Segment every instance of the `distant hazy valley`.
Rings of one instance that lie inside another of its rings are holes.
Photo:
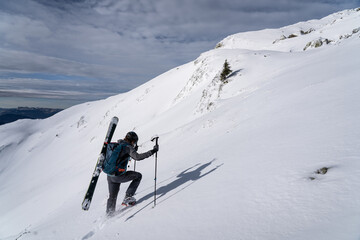
[[[51,116],[63,110],[63,109],[40,108],[21,107],[17,107],[19,108],[0,108],[0,125],[1,125],[15,121],[21,119],[43,119]]]

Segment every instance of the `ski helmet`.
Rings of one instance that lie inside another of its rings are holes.
[[[129,141],[130,143],[134,142],[136,144],[138,140],[138,137],[136,133],[132,131],[130,132],[128,132],[125,137],[125,140]]]

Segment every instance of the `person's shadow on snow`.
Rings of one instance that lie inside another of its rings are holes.
[[[212,164],[216,159],[213,160],[200,166],[195,169],[191,171],[190,170],[201,164],[197,164],[183,171],[176,176],[177,179],[157,189],[157,195],[156,199],[158,204],[177,194],[194,183],[198,180],[208,175],[216,170],[224,164],[218,165],[212,169],[202,174],[202,171]],[[137,204],[147,200],[154,197],[154,192],[152,192],[138,199]],[[152,203],[153,201],[151,202],[128,218],[127,220],[135,216],[139,212]],[[177,191],[169,195],[169,193],[177,188]],[[167,198],[163,197],[168,194]]]
[[[200,179],[213,172],[223,164],[217,166],[209,171],[203,174],[200,173],[206,168],[212,164],[216,159],[213,159],[213,160],[200,166],[192,171],[188,171],[190,170],[199,165],[200,164],[198,164],[183,171],[180,174],[176,175],[177,179],[172,182],[157,189],[157,200],[160,200],[168,193],[175,189],[179,188],[180,186],[184,186],[183,187],[168,197],[168,198],[176,194],[188,187],[196,181]],[[137,201],[139,203],[148,199],[154,196],[153,192],[150,193],[144,196]],[[192,182],[190,183],[186,185],[187,182]],[[162,200],[163,201],[167,199],[167,198]]]

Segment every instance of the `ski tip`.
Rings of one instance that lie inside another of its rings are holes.
[[[114,116],[111,120],[111,124],[117,124],[119,120],[118,117]]]

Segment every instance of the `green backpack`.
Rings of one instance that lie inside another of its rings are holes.
[[[108,143],[107,145],[107,149],[105,159],[103,163],[102,168],[103,172],[104,172],[109,175],[113,175],[116,173],[120,173],[119,175],[123,174],[126,172],[130,156],[123,157],[122,159],[119,159],[120,154],[122,151],[129,143],[123,142],[119,143],[115,142],[113,143]]]

